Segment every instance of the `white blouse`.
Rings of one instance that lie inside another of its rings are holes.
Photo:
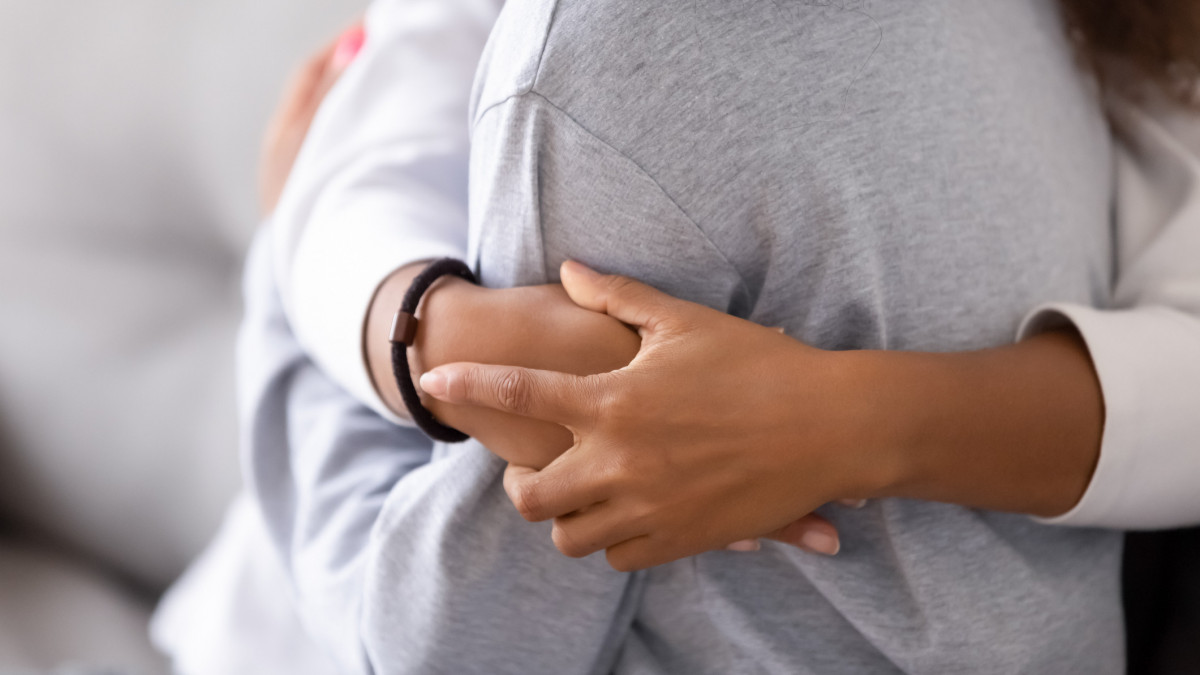
[[[275,214],[275,268],[288,317],[298,338],[316,362],[346,390],[387,418],[401,424],[374,391],[362,353],[364,319],[376,288],[391,272],[414,262],[445,256],[465,258],[467,243],[468,104],[475,68],[502,3],[497,0],[383,0],[367,13],[367,44],[320,109]],[[1111,106],[1117,131],[1115,233],[1117,274],[1112,307],[1054,304],[1033,309],[1018,331],[1018,339],[1056,325],[1073,324],[1087,342],[1103,391],[1107,415],[1099,460],[1086,494],[1069,513],[1042,522],[1067,525],[1149,529],[1200,523],[1200,262],[1200,117],[1158,100],[1135,106],[1116,100]]]

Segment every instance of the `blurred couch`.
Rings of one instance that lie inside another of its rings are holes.
[[[145,626],[159,594],[207,543],[238,484],[233,381],[233,341],[240,310],[238,287],[242,254],[256,226],[255,174],[259,138],[286,75],[299,60],[337,32],[366,4],[355,0],[23,0],[0,0],[0,673],[85,664],[121,667],[148,674],[165,672],[165,662],[150,646]]]

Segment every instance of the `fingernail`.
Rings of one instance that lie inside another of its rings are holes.
[[[761,548],[761,543],[756,539],[749,539],[739,541],[729,544],[725,550],[740,552],[750,552],[759,551]]]
[[[332,57],[332,66],[339,70],[346,68],[354,61],[365,43],[366,35],[364,27],[360,26],[355,26],[344,33],[339,40]]]
[[[447,377],[442,373],[435,370],[423,374],[419,379],[419,383],[422,390],[431,396],[436,397],[440,397],[445,395],[447,388]]]
[[[568,270],[572,273],[588,278],[593,278],[600,275],[596,271],[580,262],[572,260],[568,260],[563,263],[564,270]]]
[[[852,509],[862,509],[867,505],[868,501],[867,499],[849,499],[847,500],[842,500],[841,503],[842,505]]]
[[[809,530],[802,535],[800,542],[802,547],[812,552],[824,555],[832,556],[837,554],[840,549],[840,542],[837,536],[820,530]]]

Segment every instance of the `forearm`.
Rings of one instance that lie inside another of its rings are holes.
[[[1084,342],[1073,332],[1061,331],[1044,334],[1008,347],[955,354],[892,352],[848,352],[843,357],[866,400],[868,442],[894,468],[879,496],[898,496],[954,503],[972,507],[1052,516],[1067,512],[1083,495],[1097,461],[1104,421],[1103,396]]]
[[[561,286],[556,284],[507,289],[487,289],[453,277],[443,277],[430,287],[417,307],[418,328],[413,346],[409,350],[410,376],[415,382],[423,372],[439,365],[459,361],[513,365],[580,374],[602,373],[620,368],[629,363],[641,345],[638,336],[613,318],[582,309],[572,303]],[[499,456],[523,466],[542,467],[571,446],[572,435],[561,426],[480,407],[450,404],[425,396],[416,385],[424,403],[440,421],[478,439]],[[413,278],[426,266],[421,262],[394,272],[378,289],[368,312],[363,348],[370,375],[379,395],[397,415],[407,416],[393,373],[389,337],[393,316]]]
[[[239,344],[239,384],[248,441],[244,448],[247,480],[284,567],[306,627],[346,673],[423,672],[439,667],[447,672],[469,672],[498,642],[536,657],[534,663],[496,664],[495,672],[582,672],[613,649],[620,633],[609,629],[637,600],[623,592],[629,579],[606,568],[600,560],[577,562],[546,554],[553,549],[546,531],[522,521],[506,498],[500,484],[503,463],[472,444],[441,456],[431,455],[431,444],[415,429],[400,428],[367,411],[308,359],[289,328],[274,286],[265,240],[260,240],[249,257],[246,279],[246,317]],[[570,650],[537,650],[547,637],[572,646]],[[512,622],[513,598],[520,598],[520,610],[529,620]]]
[[[368,40],[355,62],[325,99],[290,175],[274,216],[276,274],[290,324],[311,358],[356,399],[392,419],[393,408],[378,398],[361,359],[362,333],[369,303],[381,280],[402,264],[445,256],[465,256],[467,245],[467,166],[470,145],[465,120],[476,66],[501,4],[495,0],[380,0],[367,9]]]

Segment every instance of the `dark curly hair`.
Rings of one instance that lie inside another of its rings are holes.
[[[1200,107],[1197,97],[1197,82],[1200,78],[1200,0],[1060,0],[1072,36],[1084,58],[1098,75],[1103,85],[1133,96],[1144,94],[1147,86],[1154,87],[1193,107]]]

